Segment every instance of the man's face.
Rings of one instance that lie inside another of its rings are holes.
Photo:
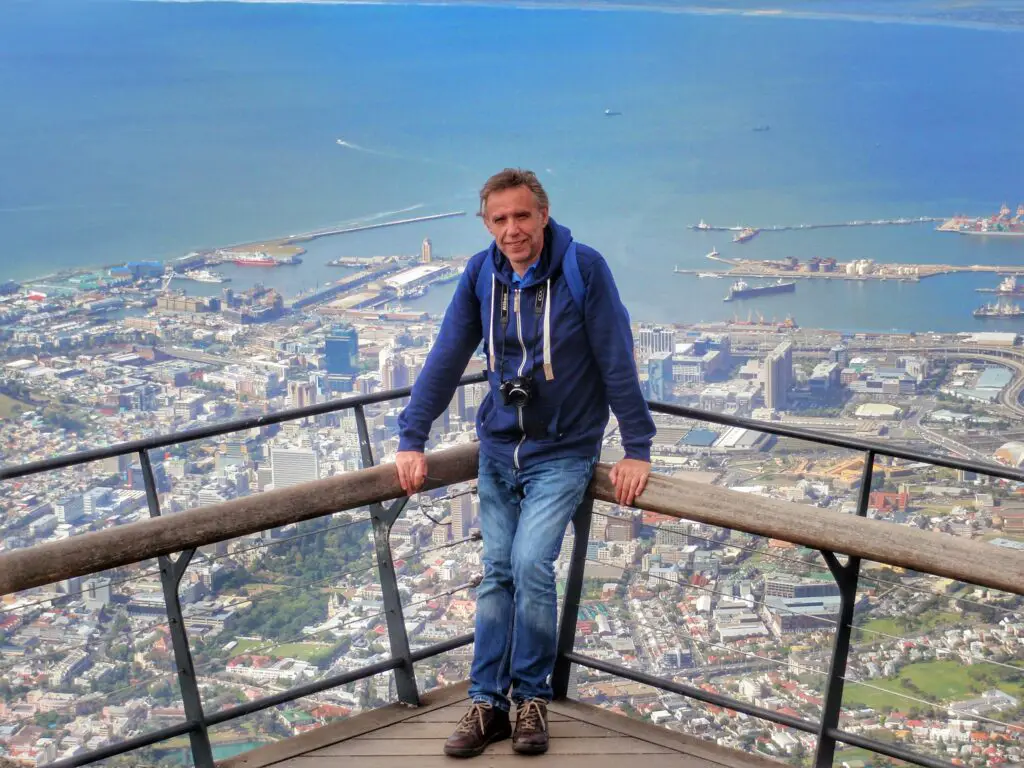
[[[525,185],[491,193],[487,199],[484,214],[485,224],[501,250],[509,260],[514,270],[518,267],[523,271],[539,258],[544,244],[544,231],[549,219],[548,210],[541,207],[533,193]]]

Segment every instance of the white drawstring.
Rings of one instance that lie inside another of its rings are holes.
[[[543,364],[545,379],[549,381],[554,379],[551,348],[550,320],[551,308],[551,281],[549,277],[546,284],[545,297],[543,339]]]
[[[492,372],[496,372],[495,354],[494,345],[494,320],[496,277],[492,272],[492,282],[490,302],[490,316],[489,339],[489,346],[488,344],[490,368]]]

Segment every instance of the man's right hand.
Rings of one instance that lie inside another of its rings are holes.
[[[400,484],[406,495],[411,495],[419,491],[427,477],[427,463],[424,453],[419,451],[399,451],[396,456],[396,466]]]

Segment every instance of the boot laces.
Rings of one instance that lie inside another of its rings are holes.
[[[546,729],[546,723],[544,715],[544,707],[547,703],[539,699],[531,699],[522,703],[518,711],[518,723],[521,728],[533,731]]]
[[[486,731],[485,722],[485,714],[489,714],[493,708],[491,704],[483,702],[473,702],[467,712],[459,722],[456,728],[457,733],[475,734],[478,728],[481,734]]]

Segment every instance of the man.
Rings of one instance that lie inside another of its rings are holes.
[[[570,231],[549,218],[549,200],[537,177],[530,171],[508,169],[490,178],[480,192],[480,213],[495,241],[469,261],[448,308],[438,336],[400,419],[400,443],[396,464],[402,488],[410,495],[422,487],[427,466],[423,451],[433,421],[448,407],[460,378],[482,338],[487,359],[490,390],[475,418],[480,444],[478,487],[483,541],[484,576],[477,593],[475,649],[469,693],[473,704],[444,746],[446,754],[463,758],[481,754],[489,743],[513,736],[513,750],[528,754],[545,752],[548,744],[546,707],[553,694],[549,680],[556,657],[556,592],[553,566],[565,531],[591,479],[612,408],[617,417],[626,457],[611,470],[619,503],[629,505],[643,491],[650,471],[650,447],[655,428],[637,378],[629,320],[605,260],[593,249],[573,242]],[[514,735],[509,724],[509,689],[518,707]]]

